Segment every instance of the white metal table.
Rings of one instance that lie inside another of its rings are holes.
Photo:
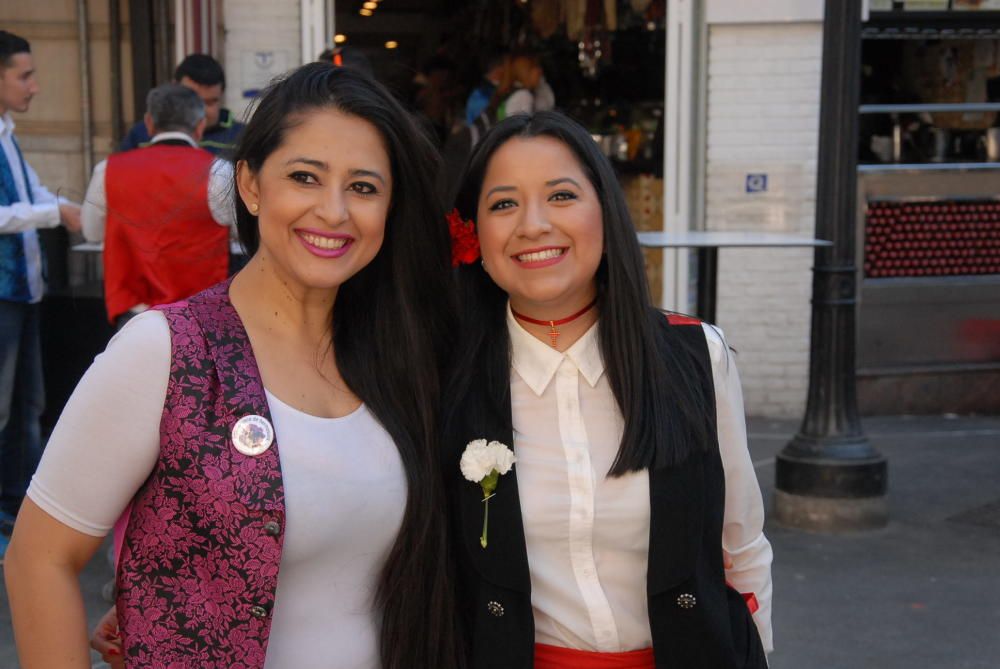
[[[697,317],[713,324],[716,320],[718,251],[721,248],[792,248],[832,246],[832,242],[798,235],[772,233],[696,231],[680,233],[661,232],[638,232],[639,245],[648,248],[692,248],[697,250],[698,256],[697,283]]]

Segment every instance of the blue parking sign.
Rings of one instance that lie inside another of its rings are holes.
[[[768,183],[768,175],[765,173],[749,173],[746,175],[745,186],[746,193],[759,193],[767,191]]]

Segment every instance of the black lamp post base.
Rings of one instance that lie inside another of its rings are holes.
[[[887,464],[885,458],[874,452],[873,457],[854,460],[823,458],[802,458],[782,452],[776,458],[775,520],[780,524],[793,528],[821,532],[853,531],[883,528],[888,523]]]

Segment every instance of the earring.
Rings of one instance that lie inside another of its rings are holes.
[[[252,203],[249,208],[252,214],[256,215],[257,214],[259,209],[259,205],[256,203]]]

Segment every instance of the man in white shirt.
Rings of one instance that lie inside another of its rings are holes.
[[[12,523],[41,454],[40,416],[44,406],[44,395],[40,343],[40,304],[44,290],[41,254],[37,230],[65,225],[71,232],[80,230],[80,208],[76,204],[58,199],[40,183],[37,175],[24,159],[14,135],[12,112],[24,113],[39,90],[29,43],[19,36],[0,29],[0,478],[0,558],[4,553]]]

